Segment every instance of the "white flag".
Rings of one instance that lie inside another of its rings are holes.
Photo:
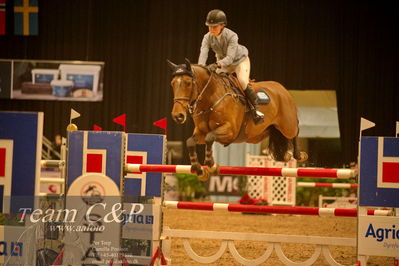
[[[362,135],[362,131],[373,127],[375,126],[375,123],[372,122],[368,120],[361,117],[360,127],[359,138],[359,142],[360,142],[361,142]],[[358,160],[356,161],[360,162],[361,147],[360,143],[359,144],[358,147]]]
[[[70,122],[71,121],[76,118],[80,117],[80,114],[78,112],[71,108],[70,118]]]
[[[362,118],[361,117],[360,130],[361,131],[371,128],[375,126],[375,123],[372,122],[366,119]]]

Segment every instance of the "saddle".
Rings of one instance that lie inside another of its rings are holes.
[[[246,99],[246,97],[244,91],[245,88],[242,88],[240,83],[236,75],[236,73],[231,73],[231,74],[223,72],[221,73],[217,73],[217,75],[221,78],[223,82],[233,90],[235,94],[239,95],[239,98],[241,102],[245,105],[247,104]],[[262,105],[270,103],[270,98],[266,91],[262,89],[258,90],[255,89],[258,99],[258,104]],[[249,82],[253,84],[254,81]]]
[[[226,87],[230,87],[237,96],[238,94],[238,97],[241,103],[245,105],[246,105],[246,97],[244,93],[244,89],[241,86],[239,82],[237,77],[236,77],[235,73],[231,74],[223,72],[221,73],[217,73],[217,75],[222,81],[225,85]]]

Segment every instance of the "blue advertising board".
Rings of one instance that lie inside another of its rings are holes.
[[[399,208],[399,138],[383,137],[362,137],[361,142],[360,172],[359,191],[359,206],[392,207]]]

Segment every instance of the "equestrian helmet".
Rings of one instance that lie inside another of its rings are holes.
[[[226,15],[223,11],[218,9],[214,9],[209,12],[206,19],[206,26],[215,26],[220,24],[224,24],[227,25],[227,20]]]

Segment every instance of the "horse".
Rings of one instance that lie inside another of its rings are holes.
[[[197,173],[200,180],[205,181],[212,175],[218,175],[218,166],[215,162],[212,155],[212,145],[215,141],[225,145],[242,142],[257,143],[268,137],[268,149],[273,158],[278,161],[288,161],[292,155],[288,152],[292,150],[295,159],[302,162],[307,160],[307,154],[299,150],[297,138],[299,131],[296,105],[291,95],[280,83],[273,81],[250,82],[256,92],[261,91],[265,92],[271,100],[268,104],[258,105],[258,109],[265,114],[264,122],[256,125],[253,121],[245,97],[239,90],[235,90],[228,78],[211,71],[207,67],[191,64],[189,60],[185,58],[185,64],[175,64],[168,60],[168,64],[172,71],[171,87],[173,88],[174,102],[171,114],[174,121],[180,124],[186,123],[187,113],[191,114],[195,126],[192,136],[188,138],[186,142],[193,171]],[[202,168],[197,156],[196,149],[196,144],[205,144],[205,160],[204,164],[209,167]]]

